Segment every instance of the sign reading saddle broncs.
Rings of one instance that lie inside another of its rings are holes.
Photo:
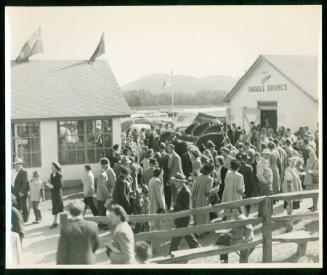
[[[257,85],[249,86],[248,88],[249,92],[265,92],[282,91],[286,91],[287,89],[287,84],[273,84],[265,85],[265,84],[271,77],[271,73],[270,75],[267,71],[263,71],[265,72],[262,72],[263,76],[261,79],[261,85]]]

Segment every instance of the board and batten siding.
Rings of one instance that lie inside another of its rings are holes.
[[[301,126],[308,126],[311,131],[315,131],[317,126],[318,118],[318,103],[314,101],[306,95],[297,87],[280,73],[272,67],[265,61],[263,61],[257,66],[251,74],[242,84],[230,100],[230,105],[231,121],[242,127],[243,115],[243,107],[245,106],[249,108],[257,108],[258,101],[277,101],[277,127],[284,126],[287,128],[291,128],[292,131],[296,131]],[[265,88],[269,85],[287,84],[287,90],[277,91],[267,91],[267,89],[263,92],[249,92],[249,86],[262,86],[262,78],[270,73],[271,77],[264,84]],[[255,115],[248,115],[249,121],[254,120]],[[248,129],[248,125],[244,125],[247,131]]]
[[[56,120],[41,120],[40,123],[40,129],[41,163],[41,167],[26,168],[30,180],[34,171],[38,171],[41,175],[41,180],[45,182],[49,180],[50,175],[51,171],[51,166],[52,162],[57,161],[59,156],[58,151],[58,128]],[[84,173],[84,164],[77,164],[73,165],[66,165],[62,166],[62,172],[64,181],[79,181]],[[118,143],[121,147],[121,118],[112,118],[112,129],[113,135],[112,139],[113,145]],[[100,174],[100,167],[98,163],[94,163],[90,165],[96,177]],[[72,184],[67,184],[70,186]]]

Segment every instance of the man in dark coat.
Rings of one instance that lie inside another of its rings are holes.
[[[69,211],[72,216],[72,221],[62,228],[60,234],[57,253],[57,264],[65,265],[84,264],[96,264],[96,259],[95,252],[99,246],[98,227],[96,223],[89,221],[85,221],[82,216],[83,211],[85,207],[83,201],[75,200],[68,205]]]
[[[192,172],[193,171],[191,158],[189,150],[183,154],[181,160],[182,164],[182,168],[184,175],[188,178]]]
[[[17,209],[22,212],[22,214],[24,222],[27,222],[29,217],[28,195],[29,189],[28,172],[24,169],[23,165],[23,161],[21,158],[17,158],[14,163],[16,171],[15,172],[15,177],[13,183],[13,192],[16,198],[17,202]]]
[[[185,185],[186,181],[185,177],[182,173],[177,173],[175,177],[171,178],[174,184],[177,191],[177,195],[175,204],[174,208],[174,212],[182,211],[191,209],[191,193],[187,186]],[[183,236],[173,237],[170,248],[170,252],[177,250],[182,239],[184,237],[190,248],[200,247],[200,245],[193,234]],[[174,221],[176,228],[185,227],[189,225],[190,220],[190,216],[178,218]]]
[[[132,208],[131,210],[130,195],[130,191],[131,191],[128,186],[128,182],[127,178],[129,177],[129,172],[126,168],[122,167],[121,166],[120,172],[113,194],[113,200],[114,204],[117,204],[122,206],[128,215],[129,213],[130,215]]]
[[[163,175],[164,191],[165,199],[167,210],[170,210],[171,203],[172,199],[172,195],[170,182],[169,179],[169,167],[168,169],[169,156],[167,153],[166,149],[166,145],[164,143],[160,143],[159,147],[160,149],[161,156],[159,165],[163,170]]]
[[[252,166],[247,163],[248,159],[248,155],[246,153],[242,153],[241,158],[241,165],[238,171],[239,173],[243,175],[244,181],[245,190],[244,195],[245,198],[250,198],[253,196],[253,192],[254,178],[253,170]],[[246,205],[247,215],[249,215],[250,211],[251,205]]]

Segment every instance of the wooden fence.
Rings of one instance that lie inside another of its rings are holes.
[[[310,190],[312,191],[295,192],[278,194],[270,196],[265,196],[250,198],[242,200],[218,204],[213,206],[197,208],[178,212],[174,212],[162,214],[129,215],[129,223],[148,222],[156,222],[160,221],[164,222],[171,221],[181,217],[202,214],[217,213],[223,210],[232,208],[258,204],[262,214],[260,217],[234,221],[221,221],[214,223],[178,228],[172,228],[147,232],[142,232],[134,235],[136,240],[150,241],[156,245],[161,241],[175,237],[206,232],[212,232],[216,230],[229,229],[250,224],[254,225],[261,224],[262,238],[245,244],[226,247],[214,247],[202,248],[194,253],[181,255],[177,257],[162,257],[155,262],[160,263],[169,263],[212,255],[222,254],[243,249],[254,248],[262,244],[263,254],[263,262],[268,263],[272,262],[272,247],[273,243],[272,228],[272,223],[282,222],[291,223],[296,220],[311,219],[315,220],[319,219],[319,213],[315,212],[296,214],[291,213],[288,215],[276,216],[275,218],[272,214],[272,202],[275,200],[281,200],[289,202],[306,198],[311,198],[318,197],[318,190]],[[98,217],[85,217],[85,219],[101,224],[110,224],[108,217]],[[63,227],[69,221],[67,213],[63,213],[60,217],[60,222]],[[318,236],[313,238],[307,238],[308,241],[317,240]],[[305,238],[301,239],[297,238],[297,241],[301,241],[306,242]]]

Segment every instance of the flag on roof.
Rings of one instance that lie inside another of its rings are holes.
[[[16,62],[24,62],[28,61],[30,56],[40,53],[43,53],[43,46],[41,36],[41,28],[38,28],[31,36],[28,41],[24,44],[19,54],[16,59]]]
[[[98,45],[96,49],[92,55],[89,59],[89,63],[93,63],[96,59],[98,57],[105,53],[105,48],[104,37],[104,33],[102,33],[102,35]]]

